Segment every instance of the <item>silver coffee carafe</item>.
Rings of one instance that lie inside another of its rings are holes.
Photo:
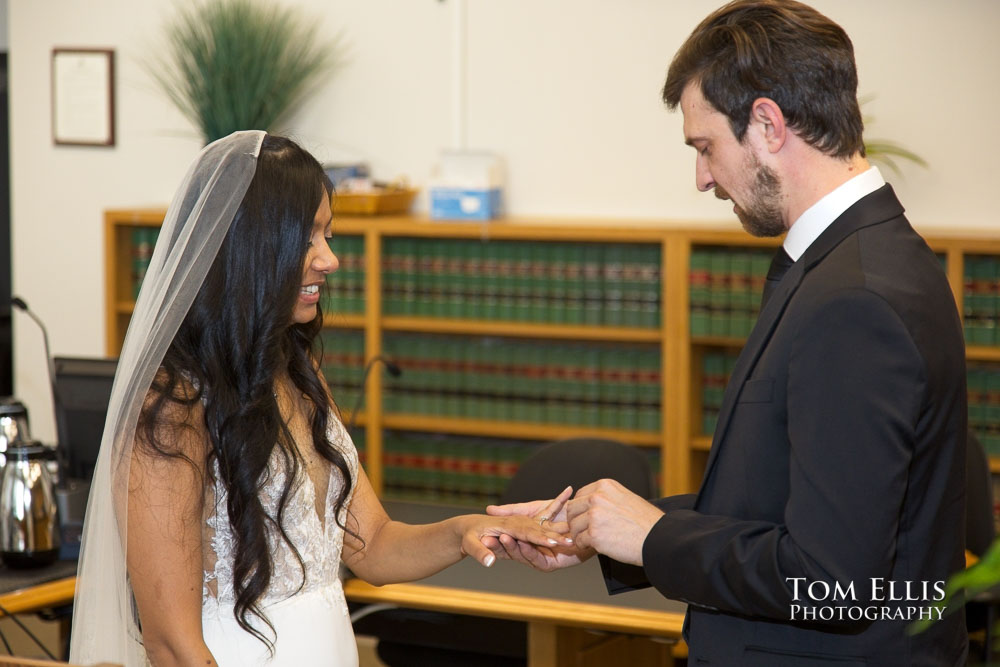
[[[26,407],[19,401],[10,397],[0,398],[0,467],[3,466],[5,453],[9,447],[14,447],[31,440],[28,425],[28,415]]]
[[[21,442],[14,446],[7,445],[6,463],[0,476],[0,556],[6,565],[13,568],[37,567],[51,564],[57,560],[60,546],[60,533],[57,509],[52,477],[47,464],[52,455],[50,449],[35,441]]]

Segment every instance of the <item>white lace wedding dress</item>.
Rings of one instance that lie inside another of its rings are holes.
[[[284,527],[304,562],[305,575],[289,546],[276,531],[270,531],[268,539],[274,565],[270,585],[260,602],[277,635],[273,658],[263,643],[239,626],[234,616],[233,563],[234,539],[229,523],[225,489],[218,485],[218,496],[214,502],[206,502],[205,563],[203,594],[203,630],[205,641],[221,667],[252,667],[258,665],[300,667],[311,666],[350,667],[358,664],[356,645],[339,574],[344,534],[334,517],[334,501],[343,484],[338,470],[316,454],[298,474],[285,510]],[[287,476],[277,448],[269,466],[273,472],[262,489],[262,499],[268,515],[275,517],[279,497]],[[331,414],[328,432],[330,442],[345,455],[353,480],[357,478],[357,453],[348,433],[337,417]],[[251,624],[274,641],[274,635],[258,618],[251,616]],[[339,523],[345,523],[347,500]],[[321,495],[326,502],[316,502]],[[217,462],[214,471],[218,480]]]

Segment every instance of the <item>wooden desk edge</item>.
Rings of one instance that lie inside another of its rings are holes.
[[[28,612],[71,603],[74,597],[76,580],[75,576],[65,578],[25,588],[0,595],[0,605],[11,614],[23,612]]]
[[[534,597],[457,589],[419,584],[392,584],[377,588],[358,579],[350,579],[344,583],[345,594],[352,602],[391,603],[414,608],[555,624],[627,633],[674,637],[680,637],[684,615],[676,612],[647,610],[621,606],[611,606]],[[76,577],[69,577],[0,595],[0,604],[10,613],[28,612],[72,602],[75,592]]]
[[[551,623],[555,625],[581,627],[632,634],[652,635],[676,638],[680,637],[684,618],[682,613],[639,609],[622,606],[612,606],[479,591],[473,591],[420,584],[393,584],[377,587],[357,579],[348,579],[344,585],[345,596],[352,601],[371,603],[392,603],[406,607],[535,622]]]

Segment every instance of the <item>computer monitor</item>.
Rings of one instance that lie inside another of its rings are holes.
[[[55,388],[58,437],[64,460],[64,472],[69,478],[90,481],[97,459],[107,414],[118,359],[55,357]]]

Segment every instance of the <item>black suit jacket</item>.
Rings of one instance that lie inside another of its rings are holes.
[[[821,234],[778,284],[741,353],[727,387],[703,482],[697,496],[680,496],[657,501],[666,512],[644,541],[642,570],[602,559],[611,592],[651,583],[665,596],[690,603],[686,627],[691,665],[947,665],[964,664],[967,643],[961,609],[918,636],[907,634],[909,606],[924,606],[950,574],[964,566],[964,458],[966,415],[964,341],[954,299],[938,259],[913,230],[889,185],[855,203]],[[814,620],[801,607],[814,607]]]

